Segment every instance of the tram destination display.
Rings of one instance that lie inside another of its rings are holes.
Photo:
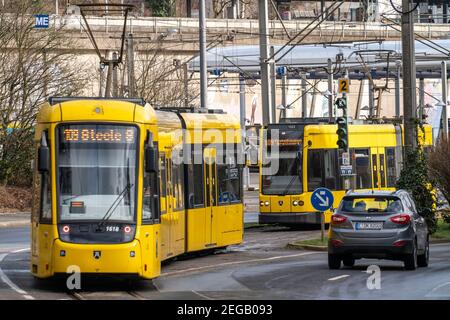
[[[72,125],[68,126],[64,126],[61,131],[61,141],[64,143],[112,143],[110,144],[119,143],[134,143],[136,140],[136,130],[134,127],[124,126],[96,125],[91,126],[89,125]]]

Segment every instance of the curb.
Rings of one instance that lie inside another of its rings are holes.
[[[21,227],[30,225],[31,222],[27,220],[25,221],[14,221],[4,222],[0,222],[0,228],[6,228]]]
[[[437,243],[450,243],[450,239],[442,239],[436,238],[438,239],[430,239],[430,244]]]
[[[299,249],[315,251],[327,251],[327,246],[310,245],[304,244],[300,244],[288,243],[287,246],[287,248],[294,249]]]

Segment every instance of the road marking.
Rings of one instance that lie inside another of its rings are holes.
[[[200,267],[192,268],[185,269],[171,272],[163,273],[159,276],[170,276],[182,273],[190,272],[191,271],[195,271],[212,268],[225,266],[230,265],[234,265],[248,263],[265,261],[269,261],[289,258],[302,256],[314,254],[325,253],[323,252],[307,252],[305,253],[296,254],[290,255],[278,256],[266,258],[256,259],[247,260],[230,262],[217,264],[204,266]]]
[[[26,269],[6,269],[2,271],[5,273],[30,273],[30,270]]]
[[[329,278],[328,281],[334,281],[345,278],[349,277],[351,275],[340,275],[342,276],[332,277],[334,278]]]
[[[134,297],[139,300],[147,300],[146,298],[142,296],[138,293],[134,291],[127,291],[128,294]]]
[[[76,292],[69,292],[69,295],[72,295],[75,299],[80,300],[86,300],[82,295]]]
[[[29,248],[23,248],[25,249],[21,249],[10,252],[12,253],[18,253],[28,251],[31,249]]]
[[[213,300],[213,299],[209,297],[194,290],[190,290],[195,294],[196,294],[201,297],[206,299],[207,300]]]
[[[25,291],[20,288],[9,279],[0,267],[0,279],[6,284],[13,290],[23,296],[25,299],[30,300],[34,300],[34,298]],[[0,257],[0,264],[3,260],[8,254],[1,254]]]
[[[426,294],[425,297],[432,297],[434,292],[446,286],[450,285],[450,282],[446,282],[446,283],[441,284],[435,287]]]

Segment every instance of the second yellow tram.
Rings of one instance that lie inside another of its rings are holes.
[[[333,191],[334,201],[332,208],[336,208],[347,190],[352,189],[362,189],[395,190],[395,183],[400,174],[403,156],[403,139],[402,126],[391,124],[349,124],[349,158],[352,171],[351,175],[345,177],[341,174],[340,167],[343,163],[342,151],[337,148],[336,125],[305,121],[297,122],[292,118],[283,123],[269,125],[261,139],[262,143],[261,154],[262,163],[260,167],[260,209],[259,222],[263,224],[272,223],[278,223],[287,225],[304,224],[320,224],[322,214],[313,209],[310,199],[312,192],[319,187],[325,187]],[[432,146],[432,130],[430,125],[425,125],[423,132],[419,129],[419,136],[421,145],[426,148]],[[325,222],[329,223],[332,210],[325,212]]]

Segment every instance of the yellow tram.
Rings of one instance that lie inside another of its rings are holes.
[[[403,137],[402,126],[391,124],[349,124],[349,157],[352,174],[344,178],[340,171],[340,165],[343,164],[342,151],[337,148],[336,125],[313,122],[297,122],[293,119],[282,123],[269,125],[261,139],[262,143],[260,173],[260,208],[259,223],[278,223],[287,225],[304,224],[320,224],[321,219],[320,213],[313,209],[310,199],[312,192],[319,187],[325,187],[331,190],[334,196],[334,202],[332,208],[336,208],[347,190],[352,189],[364,189],[395,190],[395,183],[400,174],[403,155]],[[432,129],[430,125],[424,125],[424,133],[419,129],[419,137],[421,145],[425,148],[432,146]],[[325,212],[325,222],[329,223],[332,210]]]
[[[54,97],[42,106],[37,119],[36,136],[36,158],[34,171],[31,246],[31,271],[35,277],[44,278],[77,270],[84,274],[124,274],[150,279],[160,275],[161,261],[188,252],[224,247],[241,242],[243,233],[243,212],[241,180],[242,170],[237,159],[241,145],[239,123],[234,117],[209,110],[202,113],[190,113],[186,110],[170,111],[157,111],[140,99],[68,98]],[[199,162],[190,161],[196,154]]]

